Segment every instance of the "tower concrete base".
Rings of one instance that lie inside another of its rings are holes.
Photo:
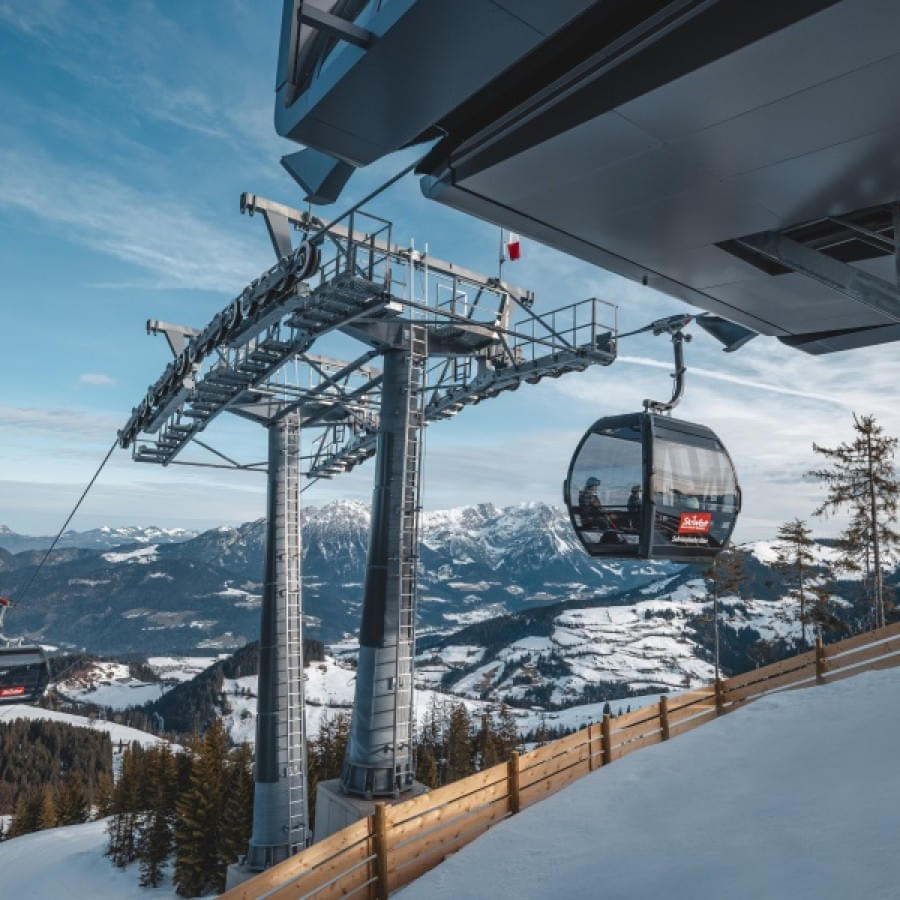
[[[428,792],[429,788],[415,780],[410,790],[404,792],[396,799],[381,797],[371,799],[345,794],[342,789],[340,779],[333,779],[317,784],[315,811],[314,844],[373,813],[377,802],[399,803]]]

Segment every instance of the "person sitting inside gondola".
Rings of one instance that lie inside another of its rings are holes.
[[[629,529],[636,532],[640,530],[642,504],[641,489],[641,485],[633,485],[626,503],[627,519]]]
[[[582,526],[587,529],[607,530],[610,526],[609,519],[600,500],[598,492],[600,480],[592,476],[587,479],[585,485],[579,493],[579,511],[581,518]]]

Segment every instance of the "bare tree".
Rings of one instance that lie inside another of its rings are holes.
[[[845,567],[859,570],[871,557],[874,627],[885,625],[885,611],[882,560],[885,552],[900,545],[900,534],[891,527],[896,520],[900,487],[894,468],[894,455],[898,442],[896,438],[886,436],[872,415],[860,416],[853,413],[854,439],[829,449],[813,443],[813,450],[828,460],[828,467],[810,471],[810,475],[824,482],[828,490],[827,497],[815,511],[814,515],[824,515],[847,509],[852,517],[840,540]]]

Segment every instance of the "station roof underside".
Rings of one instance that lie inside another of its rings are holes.
[[[900,180],[900,6],[891,0],[783,0],[777,2],[613,2],[513,0],[469,0],[453,5],[430,0],[398,0],[368,7],[355,21],[376,35],[369,49],[337,42],[319,76],[288,108],[280,91],[275,120],[282,134],[358,166],[416,140],[444,133],[420,166],[425,195],[504,226],[810,352],[820,353],[900,339],[900,314],[894,228]],[[857,270],[869,278],[856,285]]]

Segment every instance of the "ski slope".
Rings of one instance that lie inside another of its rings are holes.
[[[91,719],[87,717],[21,704],[0,707],[0,722],[11,722],[18,719],[55,721],[108,733],[116,751],[118,744],[126,745],[137,741],[143,748],[161,743],[167,743],[163,739],[144,731],[131,727],[101,719]],[[174,749],[180,749],[179,745],[169,744]]]
[[[57,900],[62,897],[74,900],[175,900],[179,896],[168,881],[158,889],[140,888],[138,865],[134,864],[123,870],[116,868],[104,854],[107,846],[106,824],[105,820],[37,832],[0,843],[0,870],[2,874],[1,896],[10,900]]]
[[[519,900],[560,897],[607,897],[619,900],[762,900],[769,897],[796,900],[895,900],[900,894],[900,856],[896,851],[900,721],[895,709],[900,690],[900,669],[871,672],[830,685],[770,695],[671,741],[646,748],[594,773],[499,825],[396,895],[406,900],[515,897]]]

